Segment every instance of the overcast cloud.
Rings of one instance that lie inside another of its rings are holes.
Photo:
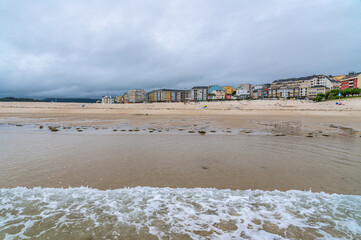
[[[210,85],[215,84],[236,86],[241,83],[260,83],[271,82],[276,79],[317,74],[344,74],[350,71],[361,71],[361,1],[357,0],[232,0],[222,1],[205,0],[123,1],[119,0],[95,1],[86,0],[82,1],[64,0],[52,1],[28,0],[0,0],[0,97],[11,96],[36,97],[99,97],[103,95],[119,95],[128,89],[141,88],[148,90],[159,88],[170,88],[183,89],[198,85]]]

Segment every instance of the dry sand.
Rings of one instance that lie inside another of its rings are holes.
[[[332,112],[361,112],[361,98],[355,98],[353,99],[346,99],[342,100],[343,105],[336,105],[335,101],[331,101],[316,103],[311,101],[301,100],[251,100],[237,101],[217,102],[181,103],[151,103],[129,104],[85,104],[84,108],[80,107],[84,104],[78,103],[36,103],[31,102],[27,103],[23,102],[0,102],[0,113],[72,113],[105,114],[147,114],[164,115],[175,114],[198,115],[240,115],[246,112],[251,112],[255,111],[260,112],[277,112],[281,111],[292,112],[321,112],[325,111]],[[208,109],[198,109],[206,105]]]

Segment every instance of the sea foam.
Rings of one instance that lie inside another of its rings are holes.
[[[138,187],[113,190],[100,190],[83,187],[62,189],[54,188],[38,188],[30,189],[20,187],[0,190],[0,239],[122,239],[129,238],[152,239],[246,239],[352,239],[361,237],[361,196],[316,193],[292,190],[284,192],[278,191],[247,190],[243,191],[208,189],[185,189]]]

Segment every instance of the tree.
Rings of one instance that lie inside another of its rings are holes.
[[[324,98],[320,96],[316,96],[316,97],[312,99],[312,100],[316,102],[319,102]]]
[[[361,91],[361,89],[359,88],[355,88],[351,89],[351,94],[354,95],[359,95]]]
[[[232,94],[232,96],[235,96],[236,95],[236,91],[233,91]]]
[[[338,95],[339,94],[341,90],[337,89],[331,89],[333,90],[329,91],[335,95]]]
[[[325,94],[325,99],[329,99],[329,95],[331,94],[331,91],[327,91]]]
[[[333,99],[337,99],[337,95],[334,93],[330,92],[330,94],[329,94],[327,99],[332,100]]]
[[[322,99],[326,96],[325,95],[324,93],[319,93],[318,92],[317,97],[321,97]]]
[[[345,96],[352,94],[351,91],[352,93],[352,89],[349,88],[341,90],[341,93],[343,97],[347,97]]]

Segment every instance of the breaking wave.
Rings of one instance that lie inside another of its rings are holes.
[[[361,237],[361,196],[316,193],[293,190],[284,192],[278,191],[247,190],[243,191],[239,190],[196,189],[183,189],[140,187],[111,190],[100,190],[83,187],[62,189],[52,188],[38,188],[30,189],[19,187],[0,190],[0,239],[122,239],[126,238],[147,239],[296,239],[312,239],[316,238],[325,239],[349,239]]]

